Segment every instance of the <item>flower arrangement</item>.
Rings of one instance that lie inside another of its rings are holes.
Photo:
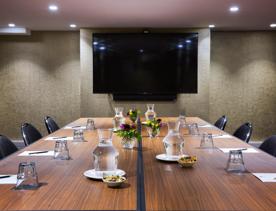
[[[141,123],[146,126],[150,137],[152,138],[157,136],[159,134],[160,130],[163,125],[162,121],[163,120],[154,118],[153,120],[149,120],[145,121],[147,122]]]
[[[118,136],[122,138],[122,144],[124,148],[127,148],[132,149],[134,145],[135,139],[139,140],[137,141],[141,140],[141,134],[138,132],[136,124],[121,124],[119,130],[114,131]]]
[[[139,110],[135,108],[136,109],[131,109],[127,112],[127,116],[129,116],[130,120],[133,122],[135,122],[137,118],[140,113],[140,110]]]

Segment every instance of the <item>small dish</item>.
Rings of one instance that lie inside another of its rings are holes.
[[[126,178],[122,176],[116,175],[110,175],[108,176],[104,176],[102,180],[103,180],[103,182],[107,184],[107,186],[112,188],[119,187],[126,181]]]
[[[193,166],[197,161],[197,157],[195,156],[184,156],[186,157],[181,157],[178,161],[178,162],[181,167],[185,167],[188,168]]]
[[[126,172],[120,169],[118,169],[115,171],[96,171],[95,169],[92,169],[88,170],[83,173],[84,175],[85,176],[91,179],[95,179],[99,180],[104,179],[102,178],[106,175],[116,175],[123,176],[127,173]]]

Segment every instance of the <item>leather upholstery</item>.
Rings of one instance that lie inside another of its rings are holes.
[[[32,125],[28,123],[24,123],[21,127],[21,131],[24,142],[26,146],[29,145],[42,138],[42,136],[40,132]]]
[[[2,159],[11,154],[17,151],[18,150],[14,143],[9,139],[6,136],[0,135],[0,159]]]

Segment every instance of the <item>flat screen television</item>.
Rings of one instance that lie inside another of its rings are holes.
[[[105,33],[94,33],[92,42],[93,50],[93,93],[112,93],[115,99],[136,100],[146,100],[153,99],[158,100],[175,99],[177,93],[197,93],[197,77],[198,37],[198,33]]]

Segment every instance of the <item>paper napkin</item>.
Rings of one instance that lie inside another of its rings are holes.
[[[251,173],[263,182],[276,182],[276,173]]]
[[[18,156],[54,156],[54,151],[50,151],[43,153],[34,154],[30,154],[28,153],[40,152],[45,150],[40,150],[38,151],[25,151],[19,154]]]
[[[7,178],[1,178],[0,180],[0,184],[16,184],[17,180],[17,175],[10,175],[11,176]],[[3,176],[9,175],[9,174],[4,175],[0,174],[0,177]]]
[[[72,142],[73,138],[74,137],[61,137],[63,136],[59,137],[58,136],[56,137],[48,137],[44,140],[54,141],[59,140],[66,140],[70,141],[71,140]]]
[[[242,150],[243,153],[258,153],[260,152],[253,148],[220,148],[218,149],[225,153],[229,153],[230,150],[234,150],[245,149],[247,150]]]

